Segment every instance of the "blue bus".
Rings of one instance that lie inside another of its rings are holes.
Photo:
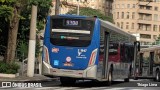
[[[44,35],[43,51],[42,60],[42,74],[48,76],[55,76],[60,77],[60,80],[63,85],[69,84],[73,84],[78,80],[82,79],[102,81],[107,81],[109,85],[110,85],[113,80],[120,79],[124,79],[125,81],[129,81],[129,77],[131,74],[132,70],[134,70],[134,62],[136,61],[136,57],[137,53],[139,50],[139,45],[137,41],[136,42],[136,37],[129,34],[125,32],[121,29],[117,27],[113,24],[107,21],[104,21],[96,17],[79,16],[73,15],[55,15],[53,16],[48,16],[47,19],[46,27]]]

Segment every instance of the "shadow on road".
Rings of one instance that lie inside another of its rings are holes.
[[[88,81],[80,81],[82,82],[77,82],[77,83],[73,85],[69,85],[71,87],[80,87],[84,88],[95,87],[110,87],[114,85],[115,86],[119,84],[124,83],[123,81],[113,81],[111,86],[108,86],[107,82],[102,82]],[[69,86],[67,84],[67,86],[60,85],[60,86],[67,87]]]

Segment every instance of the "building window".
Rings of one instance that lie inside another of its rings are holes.
[[[134,23],[132,23],[131,29],[134,29]]]
[[[157,35],[153,35],[153,39],[157,39]]]
[[[154,14],[154,21],[158,21],[158,14]]]
[[[121,29],[123,29],[123,22],[121,22]]]
[[[158,7],[155,7],[154,10],[157,11],[158,11]]]
[[[119,19],[119,12],[117,12],[117,19]]]
[[[120,5],[118,3],[117,8],[120,8]]]
[[[144,19],[150,21],[152,20],[152,15],[146,15]]]
[[[126,29],[129,29],[129,22],[126,22]]]
[[[151,35],[149,34],[140,34],[140,38],[151,39]]]
[[[113,16],[114,14],[114,19],[116,19],[116,12],[114,12],[114,13]]]
[[[153,31],[157,31],[157,25],[154,25],[153,27]]]
[[[132,12],[132,19],[135,19],[135,12]]]
[[[142,5],[138,6],[141,8],[139,9],[144,9],[144,6]]]
[[[151,31],[151,25],[146,25],[146,31]]]
[[[135,8],[135,4],[133,4],[133,8]]]
[[[122,8],[125,8],[125,6],[126,5],[122,4]]]
[[[105,0],[103,0],[102,2],[104,5],[105,1]]]
[[[129,19],[129,12],[127,12],[127,17],[125,18]]]
[[[122,12],[122,14],[121,18],[124,19],[124,12]]]
[[[120,23],[118,22],[117,21],[117,26],[120,27]]]
[[[127,8],[130,8],[130,4],[127,4]]]
[[[139,14],[139,20],[143,20],[143,15],[141,14]]]
[[[143,30],[143,25],[141,24],[139,24],[139,30]]]

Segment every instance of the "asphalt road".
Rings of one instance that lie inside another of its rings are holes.
[[[87,80],[89,81],[84,80],[86,81],[81,80],[79,81],[74,85],[66,86],[62,86],[59,80],[49,81],[45,82],[41,82],[42,87],[34,88],[8,88],[8,90],[14,89],[15,90],[22,90],[20,89],[27,90],[160,90],[160,82],[155,82],[151,80],[143,79],[139,80],[130,80],[130,82],[123,82],[122,80],[114,81],[112,85],[107,87],[106,82],[95,82],[91,81]]]

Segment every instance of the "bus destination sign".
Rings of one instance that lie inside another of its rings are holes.
[[[73,20],[70,19],[71,20],[66,19],[68,20],[65,20],[65,25],[68,26],[79,26],[80,25],[79,20],[71,19]]]

